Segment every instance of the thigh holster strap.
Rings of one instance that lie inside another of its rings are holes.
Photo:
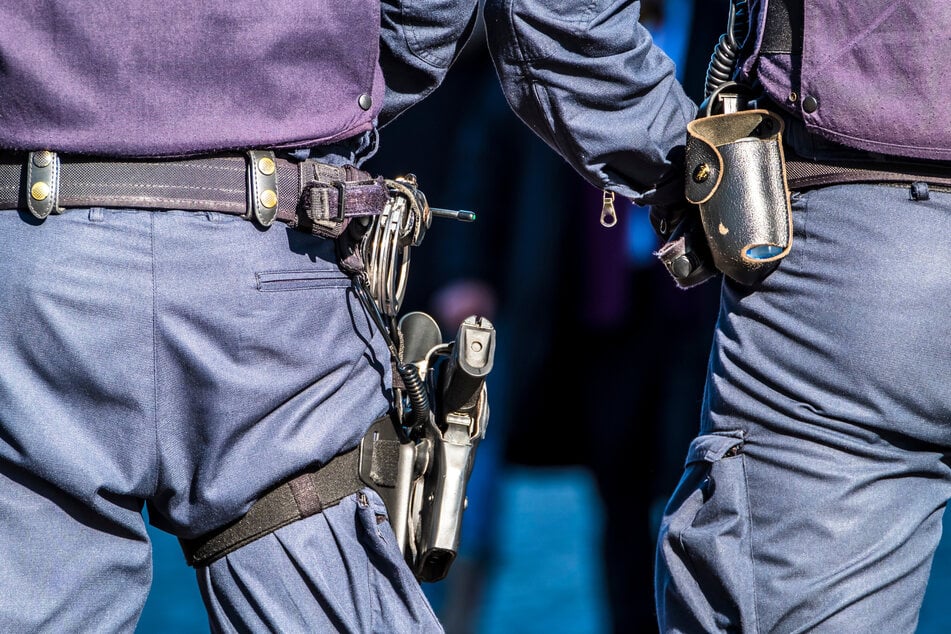
[[[323,511],[366,486],[359,477],[359,447],[335,457],[317,470],[304,473],[282,484],[257,500],[243,517],[225,527],[190,540],[179,540],[189,565],[195,567],[205,566],[233,551],[288,524]]]

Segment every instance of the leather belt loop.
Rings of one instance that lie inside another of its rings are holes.
[[[277,166],[274,153],[269,151],[252,150],[247,152],[248,160],[248,189],[249,197],[246,218],[254,218],[261,226],[268,227],[274,222],[277,215],[278,207],[278,183]]]
[[[56,153],[44,150],[29,153],[27,158],[26,175],[26,202],[28,209],[32,215],[39,219],[45,219],[52,211],[56,210],[58,205],[59,191],[60,160]]]

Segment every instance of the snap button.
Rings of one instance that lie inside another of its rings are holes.
[[[33,216],[39,219],[44,219],[51,213],[58,210],[60,161],[54,152],[45,150],[29,153],[26,165],[25,184],[28,189],[26,200],[27,208]]]
[[[264,157],[258,160],[258,168],[261,173],[265,175],[270,175],[274,173],[275,169],[275,163],[270,157]]]
[[[33,164],[38,167],[47,167],[52,163],[53,157],[52,153],[46,150],[42,151],[34,152],[32,156]]]
[[[279,191],[276,159],[273,152],[264,150],[250,150],[248,154],[247,171],[248,197],[247,199],[248,209],[244,217],[253,218],[263,227],[269,227],[274,221],[277,215],[277,208],[279,200],[278,191]]]
[[[806,96],[802,102],[802,106],[803,110],[807,113],[811,113],[815,112],[818,108],[818,101],[815,97],[811,96]]]
[[[360,95],[358,99],[358,105],[364,110],[369,110],[372,105],[372,101],[371,96],[365,93]]]
[[[705,163],[700,163],[695,169],[692,176],[694,182],[699,183],[703,183],[708,179],[711,174],[711,170],[709,166]]]
[[[50,185],[45,182],[39,181],[40,182],[35,182],[31,188],[31,197],[36,200],[39,201],[45,200],[49,195],[51,191]]]
[[[278,200],[277,195],[273,190],[267,189],[262,192],[260,197],[260,201],[263,206],[269,209],[274,208],[277,204]]]

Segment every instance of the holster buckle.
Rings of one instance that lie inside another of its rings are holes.
[[[337,206],[337,216],[330,219],[336,222],[343,222],[345,218],[346,198],[346,183],[339,180],[331,181],[331,185],[336,189],[338,197]]]

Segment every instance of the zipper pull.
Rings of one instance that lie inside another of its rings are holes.
[[[601,216],[600,220],[603,227],[611,227],[615,225],[617,221],[617,217],[614,204],[615,196],[614,192],[607,190],[603,190],[603,195]]]

